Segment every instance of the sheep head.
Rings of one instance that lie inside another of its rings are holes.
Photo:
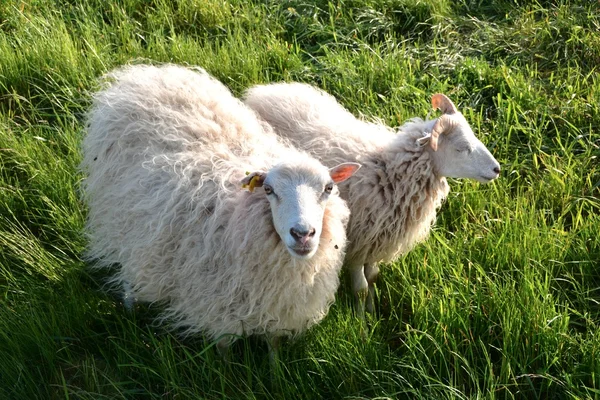
[[[313,158],[303,156],[299,158],[282,162],[276,165],[267,172],[254,172],[247,175],[242,181],[242,186],[246,185],[250,190],[261,186],[270,204],[274,227],[290,254],[296,258],[307,259],[313,256],[317,251],[323,226],[323,219],[328,199],[332,195],[338,195],[336,184],[347,179],[357,171],[360,165],[355,163],[343,163],[329,170]]]
[[[432,107],[441,110],[443,114],[435,121],[431,130],[430,143],[431,148],[434,152],[434,157],[437,173],[442,176],[457,178],[471,178],[483,183],[487,183],[497,178],[500,172],[499,164],[482,142],[478,140],[468,123],[450,99],[444,95],[439,93],[432,96]]]

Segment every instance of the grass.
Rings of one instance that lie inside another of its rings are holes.
[[[0,4],[0,381],[0,399],[216,398],[271,399],[352,398],[469,399],[600,399],[600,84],[600,5],[588,0],[525,1],[439,0],[270,0],[142,1],[14,0]],[[378,285],[378,308],[366,339],[361,336],[347,284],[340,288],[337,301],[325,321],[297,340],[283,345],[280,368],[270,367],[265,343],[253,337],[235,343],[231,363],[222,362],[212,344],[197,338],[181,339],[152,322],[157,310],[142,304],[129,314],[117,298],[103,290],[102,277],[91,274],[79,257],[86,244],[82,231],[86,210],[78,198],[80,146],[87,103],[100,75],[121,64],[142,61],[201,65],[239,94],[252,84],[284,80],[314,83],[335,95],[350,111],[397,125],[411,117],[428,115],[430,94],[443,91],[453,99],[504,168],[500,179],[485,187],[469,181],[451,181],[452,190],[429,240],[395,263],[384,266]]]

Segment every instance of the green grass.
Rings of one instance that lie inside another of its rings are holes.
[[[123,0],[119,2],[64,0],[16,0],[0,3],[0,399],[208,398],[285,399],[351,398],[470,399],[600,399],[600,77],[600,3],[588,0],[525,1],[441,0],[252,0]],[[429,240],[395,263],[383,267],[378,286],[378,307],[365,340],[353,315],[352,297],[346,284],[339,289],[338,300],[323,323],[281,349],[281,368],[271,368],[265,343],[253,337],[234,344],[231,363],[222,362],[212,344],[197,338],[181,339],[152,322],[158,310],[141,304],[129,314],[117,298],[103,290],[102,277],[91,273],[79,257],[86,244],[82,229],[87,208],[79,201],[78,186],[82,178],[77,169],[84,114],[99,76],[116,66],[139,61],[172,62],[203,66],[238,94],[252,84],[284,80],[314,83],[335,95],[348,109],[396,126],[412,116],[427,116],[431,93],[444,92],[453,99],[503,166],[502,178],[485,187],[469,181],[451,181],[452,190]]]

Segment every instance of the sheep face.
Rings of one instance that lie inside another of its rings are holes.
[[[482,183],[487,183],[497,178],[500,172],[500,165],[483,143],[478,140],[463,115],[459,113],[452,114],[452,123],[448,124],[444,133],[439,136],[437,150],[433,152],[434,162],[438,175],[446,177],[459,178],[467,178],[474,179]]]
[[[335,184],[341,182],[351,176],[360,166],[355,163],[347,163],[339,165],[329,170],[315,160],[307,158],[301,162],[284,162],[277,165],[266,173],[255,173],[248,176],[258,176],[258,181],[252,186],[262,186],[265,194],[270,204],[274,226],[278,234],[293,258],[310,259],[317,251],[323,226],[323,219],[325,210],[329,197],[338,194]]]
[[[437,173],[441,176],[457,178],[471,178],[483,183],[490,182],[499,176],[500,170],[499,164],[488,150],[476,137],[465,118],[457,109],[453,102],[445,95],[439,93],[432,96],[432,107],[441,110],[444,114],[432,122],[431,133],[429,138]]]

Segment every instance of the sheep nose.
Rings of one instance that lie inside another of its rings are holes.
[[[298,242],[304,245],[310,240],[310,238],[314,236],[316,231],[314,228],[307,229],[303,227],[295,227],[290,229],[290,233],[293,238]]]
[[[497,174],[499,174],[501,172],[501,168],[498,166],[497,166],[493,168],[493,171]]]

